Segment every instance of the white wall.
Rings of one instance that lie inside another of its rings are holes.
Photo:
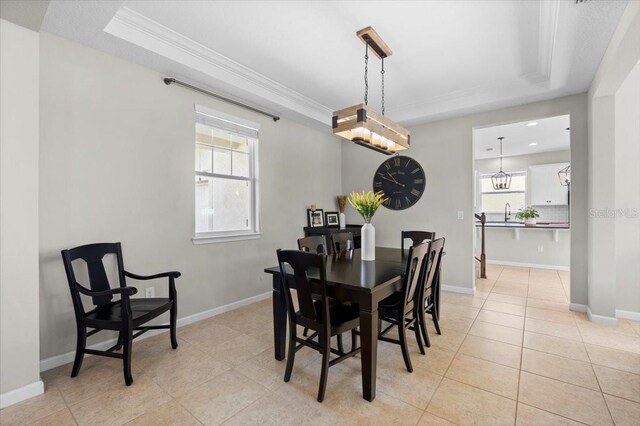
[[[431,230],[447,238],[446,247],[447,254],[444,265],[444,284],[472,289],[474,280],[473,247],[474,224],[473,213],[473,159],[472,128],[522,121],[566,114],[571,114],[571,147],[572,183],[571,240],[571,298],[574,303],[586,304],[586,243],[587,109],[586,94],[581,94],[430,123],[410,128],[411,136],[411,148],[406,154],[421,163],[426,172],[427,180],[425,193],[416,205],[406,210],[398,212],[382,208],[373,219],[376,230],[376,242],[381,245],[399,246],[400,230],[409,228]],[[342,186],[344,192],[371,189],[373,175],[376,169],[387,157],[345,141],[343,145]],[[348,208],[348,223],[361,223],[356,213]],[[457,211],[464,211],[464,220],[457,220]]]
[[[177,269],[184,275],[178,280],[179,318],[270,291],[271,279],[262,270],[276,263],[275,250],[280,247],[294,247],[306,223],[306,206],[312,203],[329,210],[336,210],[334,198],[341,190],[341,150],[339,141],[327,131],[319,132],[284,119],[276,123],[268,118],[177,86],[165,86],[159,73],[43,32],[41,37],[40,244],[41,357],[45,358],[74,350],[75,328],[72,306],[60,256],[61,249],[99,241],[122,241],[126,269],[143,274]],[[260,123],[260,177],[262,238],[258,240],[193,246],[191,241],[194,231],[194,102]],[[166,282],[156,282],[156,294],[167,294]]]
[[[627,178],[634,182],[637,175],[637,145],[640,138],[637,132],[637,96],[635,78],[632,73],[640,60],[640,2],[629,2],[618,25],[592,83],[588,94],[589,154],[589,171],[588,194],[589,198],[588,247],[589,272],[588,279],[588,304],[592,318],[605,322],[615,322],[616,310],[625,310],[637,313],[635,317],[640,317],[640,299],[637,295],[638,281],[635,262],[625,262],[627,255],[637,257],[633,244],[629,245],[624,230],[628,227],[635,229],[635,223],[640,217],[633,219],[619,214],[610,216],[607,211],[613,212],[619,206],[637,202],[638,186],[627,182]],[[619,295],[631,296],[622,302]],[[625,308],[617,307],[620,302]],[[630,207],[640,208],[640,204]]]
[[[616,121],[615,126],[615,180],[616,184],[615,197],[616,210],[626,212],[616,219],[615,236],[616,270],[616,310],[640,312],[640,245],[640,169],[637,164],[640,157],[640,64],[637,64],[617,92],[615,98]]]
[[[0,19],[0,378],[0,408],[43,392],[43,386],[39,376],[38,239],[38,117],[39,113],[38,84],[39,41],[37,33],[4,20]]]

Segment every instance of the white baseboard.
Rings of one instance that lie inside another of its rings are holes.
[[[3,409],[9,406],[39,395],[44,393],[44,384],[40,379],[39,381],[32,383],[17,389],[0,394],[0,409]]]
[[[636,321],[640,321],[640,312],[629,311],[621,310],[616,310],[616,317],[619,318],[632,320]]]
[[[177,327],[181,327],[202,320],[260,301],[267,299],[271,297],[272,291],[268,292],[237,301],[223,306],[218,307],[178,319],[177,323]],[[75,350],[65,353],[40,360],[40,372],[45,371],[73,362],[75,355]],[[117,339],[113,338],[90,346],[87,348],[97,350],[105,350],[115,345]],[[136,340],[139,340],[159,334],[167,330],[151,330]],[[92,355],[84,355],[87,357]]]
[[[486,264],[507,266],[524,267],[543,269],[559,270],[564,271],[570,271],[570,266],[540,264],[517,262],[506,261],[494,260],[486,260]]]
[[[569,307],[571,311],[582,312],[587,312],[588,307],[586,306],[588,305],[574,303],[570,303]]]
[[[587,315],[590,321],[594,323],[600,324],[611,325],[616,325],[618,322],[616,318],[607,316],[597,315],[592,313],[590,308],[588,306],[587,308]]]
[[[442,285],[442,290],[444,291],[456,293],[469,294],[474,295],[475,293],[475,289],[473,288],[462,287],[456,286],[446,285]]]

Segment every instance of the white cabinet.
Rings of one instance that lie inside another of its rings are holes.
[[[570,163],[557,163],[555,164],[550,164],[531,166],[529,168],[529,187],[530,199],[529,204],[533,206],[550,205],[568,205],[568,187],[561,185],[558,175],[558,172]]]

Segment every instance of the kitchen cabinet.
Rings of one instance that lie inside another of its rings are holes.
[[[570,163],[556,163],[554,164],[549,164],[529,166],[529,187],[530,199],[529,204],[533,206],[552,205],[568,205],[568,186],[562,186],[558,177],[558,172]]]

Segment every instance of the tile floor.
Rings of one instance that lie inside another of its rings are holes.
[[[443,292],[441,337],[431,330],[432,346],[423,357],[412,343],[413,374],[405,371],[399,346],[380,343],[377,398],[372,404],[362,400],[359,358],[350,359],[330,369],[326,400],[321,405],[315,401],[319,377],[319,356],[308,348],[299,351],[291,382],[283,383],[284,363],[273,359],[270,300],[261,302],[184,327],[178,330],[180,348],[172,352],[166,333],[143,340],[134,344],[134,385],[124,387],[119,361],[95,357],[86,358],[80,376],[70,380],[68,365],[43,373],[46,394],[0,411],[0,424],[83,425],[238,424],[376,424],[437,425],[458,424],[515,425],[638,424],[640,413],[640,322],[621,320],[616,327],[591,324],[584,315],[567,310],[568,273],[559,271],[489,266],[489,279],[479,281],[476,296]]]

